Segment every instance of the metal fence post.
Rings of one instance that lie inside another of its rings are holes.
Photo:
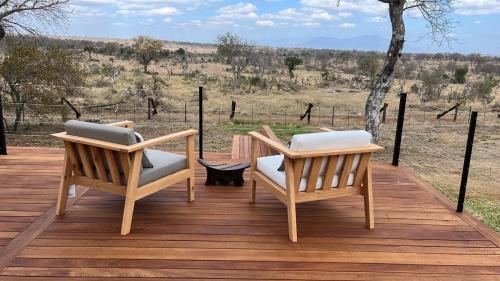
[[[201,85],[199,88],[199,133],[198,131],[199,139],[199,158],[202,159],[203,159],[203,113],[204,115],[203,106],[203,88]]]
[[[321,125],[321,108],[319,104],[318,105],[318,127],[322,126]]]
[[[334,122],[335,112],[335,108],[336,107],[332,106],[332,110],[331,121],[331,125],[333,128]]]
[[[404,121],[407,94],[405,93],[401,93],[400,96],[399,110],[398,114],[397,125],[395,140],[393,156],[392,165],[394,166],[398,166],[399,164],[400,149],[401,145],[402,136]]]
[[[5,134],[4,120],[3,113],[3,107],[2,94],[0,94],[0,155],[7,155],[6,141]]]
[[[457,208],[457,212],[463,212],[464,203],[466,191],[468,177],[471,157],[472,153],[475,131],[478,112],[474,110],[471,114],[467,141],[465,154],[462,174],[461,179],[460,190],[458,200]]]
[[[148,97],[147,104],[147,116],[148,120],[151,120],[151,103],[149,98]]]

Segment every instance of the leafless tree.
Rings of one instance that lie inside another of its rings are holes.
[[[451,40],[451,32],[455,25],[449,15],[453,10],[453,5],[456,0],[377,0],[380,2],[387,4],[392,28],[392,35],[389,47],[385,57],[384,63],[373,88],[366,102],[365,109],[366,122],[365,127],[372,135],[374,142],[378,142],[379,138],[380,116],[380,108],[389,90],[394,79],[395,67],[404,47],[405,37],[405,31],[404,14],[412,12],[420,13],[423,18],[426,22],[429,30],[428,34],[432,40],[439,44]],[[338,0],[340,6],[342,1]]]
[[[67,6],[69,0],[0,0],[0,41],[8,33],[12,33],[23,34],[27,33],[33,35],[38,35],[38,26],[34,25],[35,21],[38,25],[58,23],[64,22],[66,18]]]
[[[227,33],[218,36],[217,49],[217,55],[223,58],[231,67],[233,74],[233,81],[234,79],[233,87],[237,84],[240,78],[241,74],[250,63],[250,59],[255,50],[254,44],[245,41],[235,34]]]

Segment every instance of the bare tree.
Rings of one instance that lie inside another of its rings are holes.
[[[27,33],[33,35],[37,35],[38,33],[37,27],[33,25],[33,21],[42,24],[48,24],[65,22],[66,16],[66,11],[65,9],[69,0],[2,0],[0,3],[0,41],[5,37],[6,33],[16,33],[20,34]]]
[[[243,72],[250,62],[250,59],[254,51],[254,45],[245,41],[235,34],[227,33],[226,34],[220,35],[218,37],[217,55],[225,59],[226,63],[231,64],[231,69],[233,73],[234,85],[238,82],[242,72]]]
[[[365,126],[367,131],[371,133],[374,142],[378,142],[379,138],[380,116],[380,108],[389,90],[394,79],[395,68],[404,46],[405,38],[404,12],[415,11],[421,14],[429,29],[429,35],[432,40],[440,44],[451,39],[451,31],[455,24],[448,16],[453,10],[452,6],[456,0],[377,0],[380,2],[387,4],[392,28],[392,33],[390,45],[386,54],[383,66],[379,73],[374,86],[366,101],[365,110],[366,121]],[[341,1],[338,1],[339,6]]]

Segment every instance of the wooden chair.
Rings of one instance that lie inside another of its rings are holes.
[[[254,204],[257,182],[263,186],[287,206],[288,216],[289,237],[292,242],[297,242],[296,204],[300,203],[360,194],[364,196],[366,226],[371,229],[374,225],[372,182],[372,169],[370,158],[372,153],[384,149],[379,146],[370,143],[371,136],[365,132],[369,136],[364,136],[366,145],[344,148],[324,148],[298,151],[293,149],[295,137],[290,148],[257,132],[249,132],[252,138],[251,159],[251,176],[252,182],[250,200]],[[277,156],[257,157],[260,145],[264,145],[282,154]],[[277,169],[281,161],[284,161],[285,171],[280,173]],[[329,131],[327,128],[322,131]]]
[[[135,202],[140,199],[171,186],[176,183],[187,180],[187,193],[188,201],[194,201],[195,164],[194,137],[197,132],[196,130],[187,130],[138,143],[127,145],[67,134],[66,132],[51,135],[64,141],[65,151],[63,174],[60,185],[57,204],[56,214],[61,215],[65,213],[69,185],[73,184],[101,190],[115,194],[125,196],[125,202],[121,230],[121,234],[126,236],[130,231]],[[171,154],[166,152],[149,150],[155,156],[153,164],[159,163],[156,171],[142,167],[143,153],[147,148],[180,138],[186,138],[186,156]],[[109,125],[131,129],[135,126],[132,121],[125,121]],[[162,157],[170,157],[175,160],[177,166],[170,169]],[[131,130],[125,130],[121,134],[129,134]],[[110,127],[106,125],[95,125]]]

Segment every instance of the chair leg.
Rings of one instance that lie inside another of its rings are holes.
[[[364,197],[365,213],[365,223],[367,228],[372,229],[374,228],[374,219],[373,200],[373,196],[372,191],[371,189],[367,189]]]
[[[296,213],[296,207],[294,203],[287,205],[288,217],[289,239],[293,242],[297,242],[297,232]]]
[[[195,182],[194,175],[187,179],[187,192],[188,202],[193,202],[195,198]]]
[[[62,180],[60,186],[58,193],[58,196],[56,208],[56,215],[62,215],[65,213],[67,201],[68,199],[69,185],[66,180]]]
[[[256,186],[257,182],[254,180],[252,180],[251,183],[251,188],[250,199],[250,203],[255,203],[256,201]]]
[[[122,221],[121,232],[122,235],[126,235],[130,233],[133,215],[135,200],[126,199],[125,202]]]
[[[374,228],[374,218],[373,197],[372,176],[371,165],[369,165],[366,173],[363,185],[364,206],[365,210],[365,223],[367,228],[372,229]]]
[[[59,187],[57,203],[56,208],[56,215],[62,215],[65,213],[67,201],[68,199],[69,185],[69,178],[71,177],[72,169],[71,171],[71,166],[68,158],[66,154],[65,156],[63,174],[61,178],[60,187]]]

